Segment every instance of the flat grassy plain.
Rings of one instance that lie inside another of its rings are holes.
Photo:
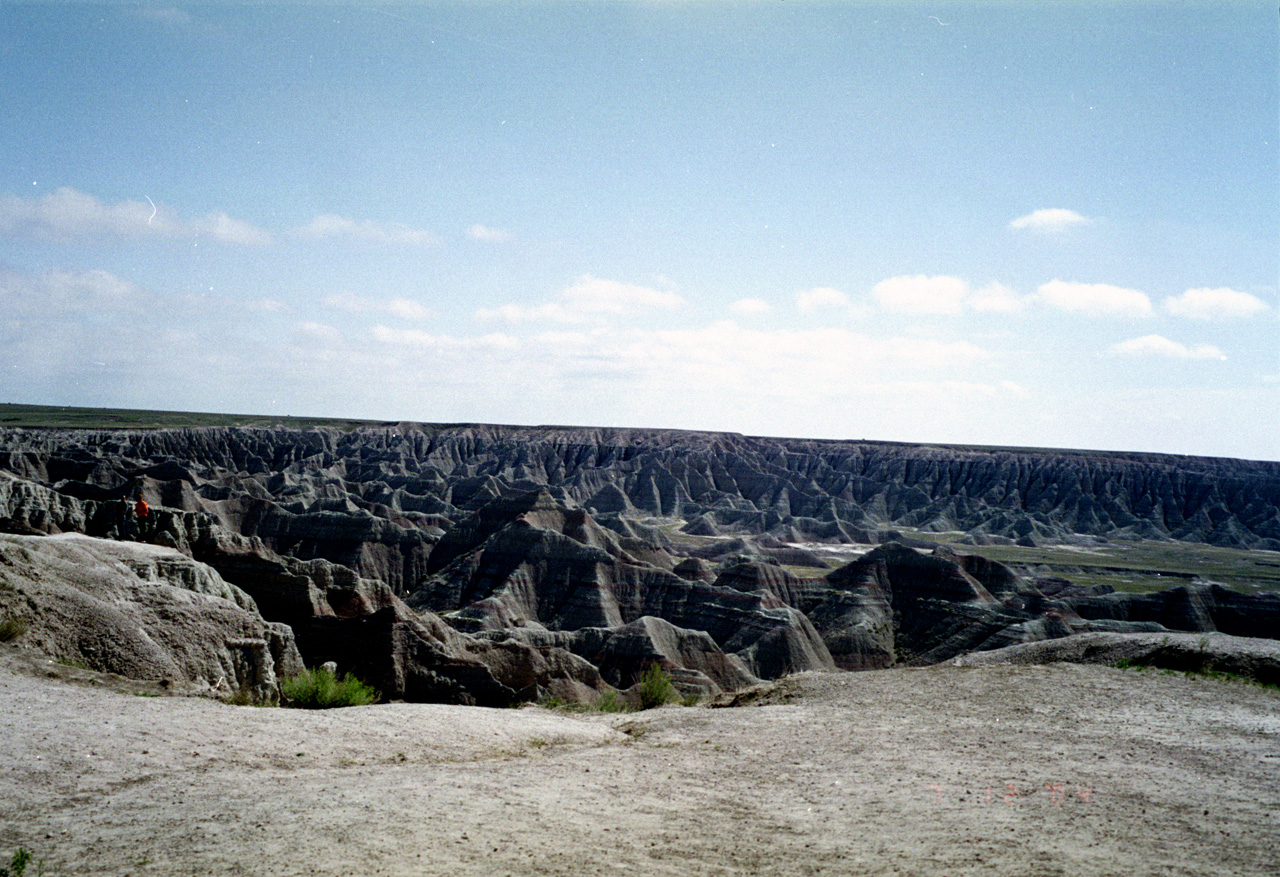
[[[958,553],[982,556],[1008,565],[1027,577],[1054,576],[1084,587],[1106,585],[1122,592],[1154,592],[1198,581],[1213,582],[1245,593],[1280,592],[1280,552],[1228,548],[1199,543],[1168,541],[1119,541],[1086,545],[1048,545],[1033,547],[1010,545],[975,546],[962,543],[965,532],[930,532],[895,528],[913,545],[926,551],[928,546],[948,545]],[[872,545],[802,543],[826,566],[783,565],[792,573],[804,579],[819,578],[876,547]],[[647,519],[643,522],[660,528],[677,545],[687,550],[701,548],[732,536],[696,536],[679,531],[684,521]]]
[[[212,413],[48,406],[0,403],[0,426],[35,428],[100,429],[155,429],[201,427],[256,426],[260,427],[283,426],[294,428],[331,427],[350,431],[365,426],[380,425],[379,421],[346,419]]]
[[[1214,582],[1243,592],[1280,591],[1280,552],[1232,549],[1199,543],[1141,541],[1137,542],[1118,542],[1085,548],[1074,546],[1047,546],[1032,548],[1017,546],[968,546],[964,550],[1020,568],[1032,568],[1039,574],[1055,575],[1082,586],[1110,585],[1118,591],[1141,592],[1158,591],[1199,580]]]
[[[961,544],[962,533],[903,533],[914,541],[952,546],[958,553],[977,555],[1003,563],[1028,576],[1054,576],[1084,587],[1106,585],[1122,592],[1154,592],[1198,581],[1212,582],[1243,592],[1280,592],[1280,552],[1236,549],[1199,543],[1168,541],[1122,541],[1084,546],[1072,545],[1048,545],[1033,547],[1010,545],[977,546]],[[821,555],[825,546],[813,546]],[[847,563],[850,558],[831,557]]]

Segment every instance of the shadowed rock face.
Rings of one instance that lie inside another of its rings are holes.
[[[361,673],[391,697],[500,705],[547,694],[588,700],[607,684],[626,686],[657,661],[688,690],[710,692],[806,669],[858,669],[943,660],[956,654],[1090,631],[1216,630],[1275,637],[1279,598],[1250,597],[1207,585],[1142,596],[1097,593],[1024,580],[998,563],[941,549],[929,556],[895,540],[897,527],[967,531],[966,541],[1038,542],[1085,534],[1108,538],[1184,539],[1244,547],[1280,548],[1280,464],[1153,455],[925,447],[857,442],[824,442],[667,431],[403,425],[353,431],[232,428],[142,431],[0,430],[0,532],[120,535],[122,498],[140,491],[157,511],[147,540],[202,560],[250,597],[265,619],[291,628],[308,664],[331,660]],[[789,540],[885,542],[824,580],[800,580],[781,565],[813,560]],[[680,555],[663,532],[636,519],[647,515],[686,520],[685,532],[722,538],[696,551]]]

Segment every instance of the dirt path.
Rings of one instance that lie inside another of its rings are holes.
[[[1137,874],[1234,875],[1280,873],[1280,692],[1237,683],[1075,665],[927,669],[793,677],[760,704],[730,709],[678,708],[621,716],[400,704],[316,713],[226,706],[205,700],[137,696],[129,685],[71,683],[12,671],[14,651],[0,658],[0,858],[22,845],[45,861],[45,874],[463,875],[719,874]]]

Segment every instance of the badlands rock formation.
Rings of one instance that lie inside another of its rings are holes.
[[[1136,454],[924,447],[862,442],[820,442],[667,431],[401,425],[357,429],[0,430],[0,530],[23,535],[75,533],[105,541],[120,536],[122,499],[141,493],[157,512],[147,541],[202,564],[243,599],[242,610],[291,635],[307,665],[332,660],[372,682],[389,698],[500,705],[547,696],[589,701],[609,686],[627,688],[655,661],[668,668],[682,689],[709,694],[804,670],[860,669],[937,662],[968,652],[1089,632],[1208,631],[1275,637],[1280,599],[1200,584],[1142,597],[1026,580],[999,563],[941,548],[928,555],[900,540],[899,528],[966,533],[960,542],[1035,543],[1089,539],[1183,539],[1228,546],[1280,549],[1280,464]],[[850,565],[802,579],[785,566],[821,566],[797,541],[882,543]],[[2,605],[40,631],[50,613],[27,611],[13,584],[0,584]],[[209,675],[172,659],[189,682]],[[51,644],[63,635],[50,626],[38,641]],[[160,673],[157,661],[131,672]]]
[[[299,672],[303,665],[289,626],[263,620],[250,596],[222,579],[213,569],[173,549],[71,535],[48,537],[0,535],[0,616],[23,619],[25,644],[58,661],[133,678],[162,680],[174,689],[245,695],[255,702],[274,702],[278,696],[276,676]]]

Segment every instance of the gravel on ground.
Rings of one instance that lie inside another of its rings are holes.
[[[573,713],[536,707],[502,710],[419,704],[390,704],[319,712],[231,706],[207,699],[165,696],[154,686],[55,664],[5,644],[0,654],[0,863],[23,846],[48,875],[587,875],[890,874],[1007,875],[1239,875],[1280,873],[1280,691],[1234,681],[1075,664],[899,669],[851,674],[801,674],[739,697],[736,708],[674,707],[632,714]]]

